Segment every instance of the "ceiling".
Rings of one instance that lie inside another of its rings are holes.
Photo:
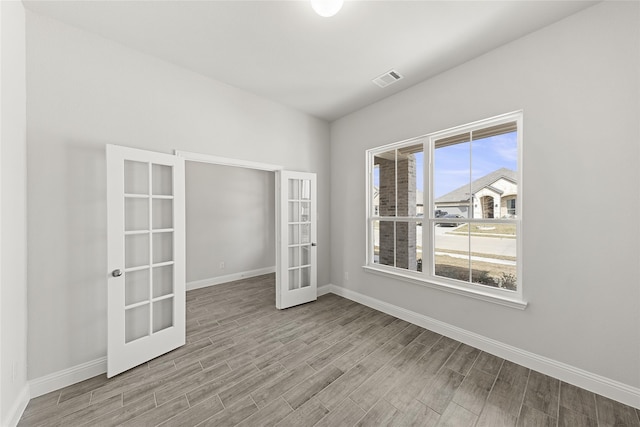
[[[182,67],[329,121],[334,120],[572,14],[598,2],[571,0],[567,1],[523,0],[499,1],[346,1],[341,11],[332,18],[323,18],[315,14],[307,0],[275,1],[186,1],[182,0],[168,1],[43,1],[23,0],[25,6],[30,10],[100,35]],[[389,86],[380,89],[371,80],[393,68],[405,78]]]

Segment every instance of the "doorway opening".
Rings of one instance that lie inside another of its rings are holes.
[[[276,171],[281,170],[280,166],[242,161],[194,153],[176,151],[175,154],[185,159],[186,217],[186,289],[190,290],[266,274],[276,273]]]

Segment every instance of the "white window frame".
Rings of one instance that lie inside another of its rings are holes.
[[[523,111],[518,111],[510,113],[401,141],[366,150],[366,259],[363,267],[366,271],[428,287],[520,309],[526,308],[527,304],[524,300],[523,285],[522,227],[523,215],[522,203],[523,197]],[[436,140],[463,133],[490,127],[514,121],[517,123],[518,165],[518,193],[516,199],[517,218],[513,219],[479,219],[467,218],[464,222],[504,222],[516,224],[517,277],[517,289],[514,291],[435,276],[433,268],[434,237],[432,224],[443,220],[434,217],[433,182],[433,158]],[[423,267],[421,272],[374,263],[374,221],[403,221],[416,222],[416,217],[382,217],[373,213],[374,169],[374,157],[379,154],[419,143],[423,143],[424,155],[424,206],[425,217],[418,220],[423,223],[422,229]]]

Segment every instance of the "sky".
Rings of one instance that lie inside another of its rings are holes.
[[[518,158],[517,141],[517,132],[509,133],[474,141],[470,143],[462,143],[436,149],[434,157],[434,198],[437,198],[464,185],[468,185],[472,181],[503,167],[516,171]],[[423,153],[416,153],[417,184],[418,191],[423,191],[424,158]],[[379,187],[379,177],[376,170],[374,174],[374,185]]]

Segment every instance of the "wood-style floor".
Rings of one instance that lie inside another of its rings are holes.
[[[274,277],[269,275],[187,292],[187,345],[111,379],[102,375],[31,400],[20,422],[19,426],[73,426],[77,425],[174,426],[348,426],[409,425],[432,426],[640,426],[640,411],[483,352],[477,349],[335,295],[322,296],[316,302],[281,311],[274,309]]]

